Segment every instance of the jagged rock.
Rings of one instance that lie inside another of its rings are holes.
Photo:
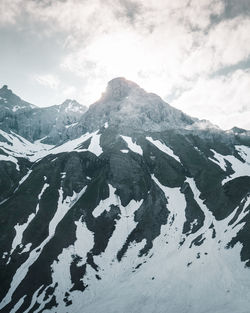
[[[136,84],[123,78],[115,78],[109,82],[106,90],[100,100],[90,106],[87,112],[83,115],[79,124],[74,127],[77,135],[87,130],[92,131],[101,128],[106,122],[111,126],[118,127],[127,131],[161,131],[172,128],[184,128],[185,126],[193,124],[197,119],[190,117],[178,110],[172,107],[155,94],[151,93],[148,93]]]

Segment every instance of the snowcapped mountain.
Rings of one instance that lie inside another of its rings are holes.
[[[0,128],[7,132],[12,131],[31,141],[37,140],[39,139],[46,143],[52,144],[56,144],[69,138],[62,137],[65,130],[77,124],[81,115],[88,109],[74,100],[67,100],[60,105],[55,105],[50,107],[40,108],[24,101],[16,95],[5,85],[0,90]]]
[[[70,124],[62,122],[58,128],[61,135],[57,137],[49,131],[46,136],[53,139],[45,141],[43,132],[36,132],[36,126],[31,137],[19,127],[18,132],[1,120],[0,145],[0,312],[24,312],[121,313],[125,312],[140,313],[199,313],[248,313],[250,305],[250,141],[249,132],[237,129],[225,132],[208,122],[190,117],[169,105],[156,95],[149,94],[134,83],[120,77],[111,81],[102,97],[85,112],[77,113],[78,120]],[[74,103],[67,101],[58,108],[63,111],[63,122],[75,109]],[[39,119],[45,123],[46,116],[41,113]],[[28,122],[32,115],[24,113]]]

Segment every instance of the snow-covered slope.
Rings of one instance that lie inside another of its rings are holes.
[[[131,103],[137,103],[137,93],[146,95],[136,84],[129,82],[121,88],[117,80],[118,88],[109,87],[101,101],[88,111],[89,121],[85,131],[77,138],[55,145],[44,145],[41,140],[30,142],[14,132],[0,131],[0,286],[0,312],[26,312],[121,313],[126,312],[141,313],[211,313],[248,313],[250,305],[250,213],[250,140],[212,128],[192,127],[192,118],[188,118],[190,125],[178,123],[179,127],[166,127],[161,131],[126,128],[124,123],[121,128],[112,122],[113,114],[99,119],[104,105],[112,96],[112,106],[119,102],[127,107],[126,97],[132,97]],[[175,115],[172,121],[180,119],[180,113],[168,108]],[[148,106],[138,103],[142,111]]]

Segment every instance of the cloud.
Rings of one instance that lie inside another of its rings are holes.
[[[55,76],[51,74],[48,74],[44,75],[39,75],[35,76],[35,80],[40,84],[43,86],[48,87],[52,89],[57,89],[59,87],[60,83],[59,79]]]
[[[46,86],[55,93],[62,87],[61,97],[67,94],[71,97],[75,97],[84,104],[89,104],[97,99],[106,86],[107,81],[117,76],[123,76],[135,81],[148,91],[157,93],[165,99],[173,101],[173,105],[181,105],[188,113],[205,118],[210,118],[210,110],[198,105],[195,112],[189,99],[197,103],[197,97],[201,96],[205,104],[207,95],[206,88],[213,90],[214,94],[210,99],[217,105],[223,100],[235,106],[236,102],[246,105],[246,98],[249,94],[247,88],[242,90],[237,84],[236,76],[242,83],[247,81],[247,69],[240,72],[235,72],[250,57],[250,48],[247,44],[250,30],[250,19],[246,9],[250,6],[247,0],[234,1],[230,0],[177,0],[173,1],[157,0],[94,0],[90,2],[85,0],[15,0],[11,1],[1,0],[0,5],[6,12],[4,22],[0,22],[0,27],[15,26],[19,35],[26,39],[41,36],[36,45],[38,51],[42,43],[57,43],[52,50],[47,49],[33,61],[42,63],[32,65],[40,73],[42,64],[51,58],[49,69],[45,69],[49,74],[35,75],[37,81],[42,87]],[[227,110],[222,114],[217,108],[218,124],[226,126],[227,121],[222,121],[222,115],[230,114],[242,116],[240,112]],[[226,85],[231,93],[227,96]],[[220,74],[227,72],[225,76]]]
[[[191,89],[182,93],[181,96],[176,99],[173,104],[182,110],[194,116],[201,118],[205,117],[214,123],[225,129],[231,128],[235,126],[243,126],[246,128],[250,129],[250,119],[248,118],[250,115],[250,101],[249,103],[250,95],[250,70],[238,70],[231,75],[223,76],[218,76],[213,78],[207,79],[202,78],[197,81]]]
[[[69,98],[73,98],[71,97],[75,95],[77,91],[75,86],[65,86],[67,87],[63,88],[62,92],[64,96],[64,97]]]
[[[21,0],[15,0],[11,1],[5,0],[1,0],[0,3],[0,12],[2,12],[0,22],[0,27],[4,27],[9,24],[16,24],[16,16],[19,14],[20,10]]]
[[[100,90],[107,81],[117,76],[124,76],[139,83],[148,90],[155,92],[168,99],[171,95],[190,88],[198,77],[211,75],[221,68],[240,62],[248,56],[250,49],[245,43],[250,25],[248,19],[240,19],[236,18],[211,25],[211,16],[223,14],[224,6],[223,2],[218,0],[191,1],[179,0],[172,2],[148,0],[144,2],[137,2],[139,10],[135,11],[137,15],[131,26],[126,20],[116,21],[116,26],[104,23],[102,35],[93,36],[87,45],[76,45],[63,59],[60,66],[63,70],[70,72],[84,79],[85,83],[86,99],[90,96],[91,85],[94,85],[93,92]],[[94,100],[94,94],[89,99]],[[227,41],[230,35],[231,41]],[[104,13],[104,21],[106,20]]]

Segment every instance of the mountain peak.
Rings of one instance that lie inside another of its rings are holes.
[[[120,100],[128,96],[131,91],[132,90],[137,89],[141,89],[137,84],[124,78],[125,77],[118,77],[109,81],[105,92],[103,96],[106,99]]]
[[[66,99],[62,104],[62,105],[66,105],[70,103],[77,104],[75,105],[80,105],[76,100],[72,99]]]
[[[1,89],[0,87],[0,95],[1,97],[5,97],[9,96],[13,94],[12,90],[9,89],[7,85],[3,85]]]
[[[178,110],[172,107],[161,99],[158,95],[152,93],[148,93],[137,84],[122,77],[118,77],[109,81],[106,90],[102,95],[101,99],[91,105],[88,110],[83,116],[77,127],[93,131],[103,126],[106,122],[113,126],[129,130],[144,131],[158,131],[171,128],[181,128],[193,124],[196,119],[190,117]]]
[[[81,104],[75,100],[70,99],[66,99],[60,106],[63,111],[64,109],[66,113],[73,112],[83,114],[87,109],[87,107]]]

